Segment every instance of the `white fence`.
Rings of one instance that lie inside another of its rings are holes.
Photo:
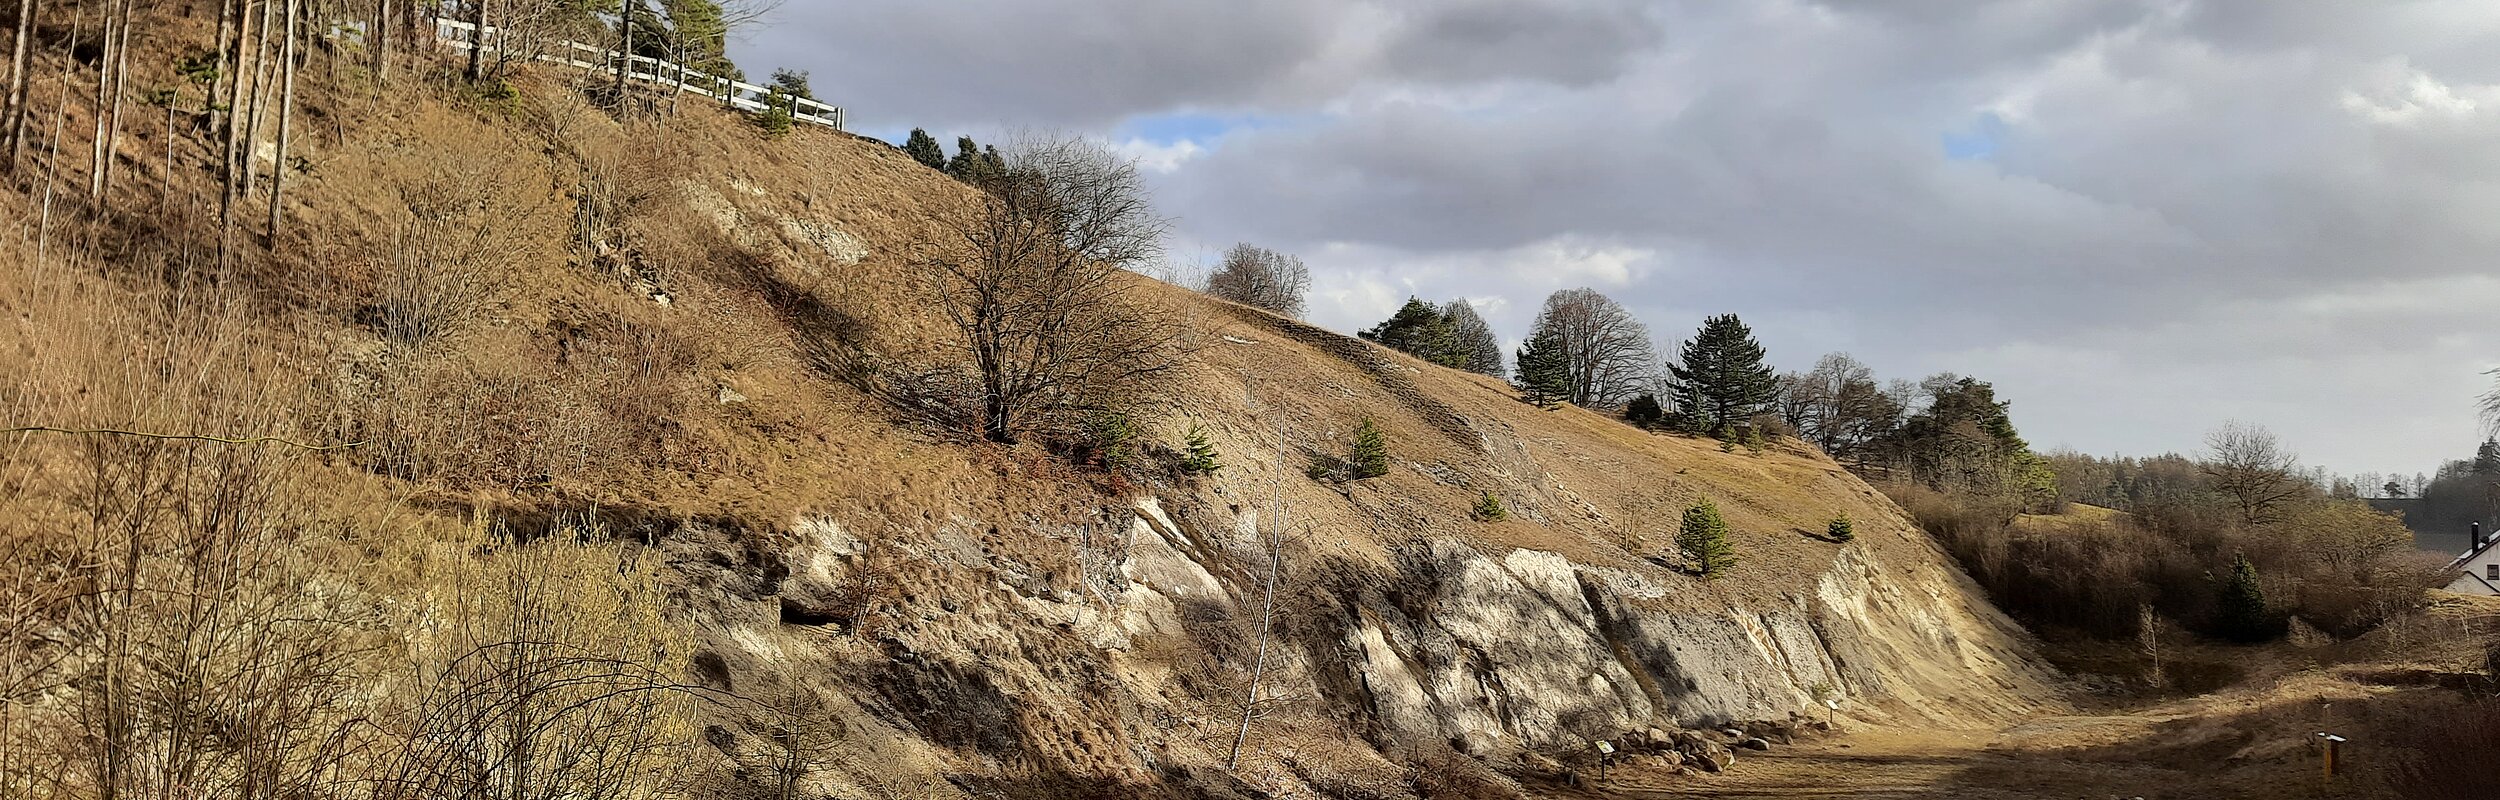
[[[773,93],[771,88],[704,73],[678,64],[644,56],[631,56],[598,46],[563,40],[546,49],[554,51],[535,55],[537,61],[560,64],[614,75],[621,58],[630,58],[627,76],[632,79],[701,96],[747,111],[764,111]],[[807,98],[782,97],[793,119],[840,129],[845,125],[843,109]],[[465,51],[475,46],[477,25],[459,20],[438,17],[436,36],[451,47]],[[489,25],[485,37],[487,50],[501,52],[502,30]]]

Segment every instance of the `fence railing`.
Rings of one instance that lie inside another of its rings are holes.
[[[842,108],[811,99],[784,95],[776,98],[772,88],[710,74],[678,64],[646,56],[626,54],[603,47],[571,41],[557,41],[533,56],[536,61],[567,65],[581,69],[614,75],[622,59],[629,79],[705,97],[742,110],[760,112],[780,102],[795,120],[841,129],[846,121]],[[481,38],[474,23],[440,17],[436,21],[437,39],[462,52],[478,46],[480,38],[489,52],[511,52],[501,29],[489,25]]]

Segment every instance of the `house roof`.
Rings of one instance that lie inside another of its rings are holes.
[[[2450,569],[2460,568],[2478,556],[2500,544],[2500,534],[2494,534],[2459,556],[2448,565]]]

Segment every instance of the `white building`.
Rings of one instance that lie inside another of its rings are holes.
[[[2500,596],[2500,530],[2486,541],[2478,521],[2472,528],[2472,547],[2449,565],[2451,569],[2461,572],[2445,589],[2449,591],[2488,596]]]

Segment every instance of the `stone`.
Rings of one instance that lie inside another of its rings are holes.
[[[1737,746],[1747,749],[1759,751],[1768,751],[1770,744],[1765,739],[1758,737],[1745,738]]]

